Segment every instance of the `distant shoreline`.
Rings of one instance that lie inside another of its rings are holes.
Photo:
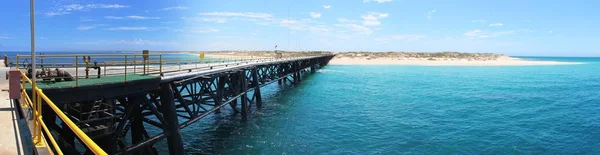
[[[419,66],[524,66],[547,65],[570,65],[585,64],[580,62],[543,61],[536,61],[513,57],[500,54],[486,53],[468,53],[448,52],[428,53],[406,52],[391,52],[385,53],[363,52],[346,52],[342,53],[334,53],[337,55],[328,63],[331,65],[396,65]],[[275,56],[274,52],[207,52],[204,56],[215,58],[235,58],[241,56],[246,56],[251,55],[256,58],[261,57],[266,58]],[[286,56],[299,53],[293,52],[279,52]],[[200,52],[184,52],[191,55],[198,55]],[[304,53],[309,55],[311,53]]]
[[[336,58],[332,59],[329,63],[331,65],[398,65],[421,66],[523,66],[546,65],[571,65],[584,64],[579,62],[571,62],[549,61],[533,61],[525,60],[518,58],[509,57],[505,59],[491,60],[476,60],[454,59],[430,60],[422,58],[406,58],[402,59],[384,58],[371,59],[363,58]]]

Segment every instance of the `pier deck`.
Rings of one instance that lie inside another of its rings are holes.
[[[128,82],[136,82],[142,80],[153,80],[160,79],[160,76],[151,75],[131,74],[121,75],[108,76],[100,78],[93,77],[87,78],[79,79],[78,83],[78,87],[98,86],[102,85],[121,84]],[[46,91],[54,89],[65,89],[72,88],[76,87],[76,81],[63,81],[59,82],[51,81],[38,81],[37,84],[38,87]],[[31,89],[31,85],[27,84],[27,88]],[[127,81],[123,80],[127,78]]]

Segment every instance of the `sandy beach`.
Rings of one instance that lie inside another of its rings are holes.
[[[583,64],[578,62],[570,62],[548,61],[536,61],[524,60],[516,58],[503,59],[495,60],[469,60],[459,59],[431,60],[415,58],[400,59],[382,58],[375,59],[357,58],[348,58],[335,58],[330,61],[329,65],[404,65],[427,66],[521,66],[544,65],[568,65]]]

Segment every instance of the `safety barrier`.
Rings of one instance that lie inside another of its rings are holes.
[[[170,72],[198,68],[198,65],[207,65],[207,67],[223,65],[227,65],[227,63],[238,63],[242,62],[267,60],[272,58],[247,56],[231,56],[223,58],[204,58],[201,52],[199,60],[165,60],[164,54],[79,54],[49,55],[40,55],[36,56],[36,68],[41,69],[41,74],[47,77],[38,77],[42,79],[67,78],[70,76],[46,76],[52,72],[49,68],[60,68],[72,73],[76,74],[71,76],[75,82],[76,87],[80,85],[79,80],[83,78],[112,76],[117,75],[123,75],[123,81],[126,82],[129,74],[156,75],[163,75],[164,72]],[[30,67],[31,55],[16,55],[16,69],[26,69]],[[55,60],[69,60],[73,63],[55,63]],[[90,72],[92,70],[99,70],[96,74]],[[96,62],[101,59],[103,62]],[[79,75],[83,73],[85,71],[85,75]],[[31,73],[36,75],[39,73]],[[181,67],[187,65],[187,67]]]
[[[107,153],[101,148],[71,120],[45,95],[41,89],[37,88],[33,82],[21,71],[21,76],[22,80],[21,85],[22,101],[25,103],[22,103],[23,107],[27,107],[30,108],[33,116],[32,123],[33,132],[32,137],[34,143],[37,147],[46,145],[44,142],[43,137],[47,137],[50,142],[52,146],[53,151],[60,155],[64,155],[61,150],[55,139],[46,125],[42,119],[42,106],[44,103],[54,111],[57,115],[75,134],[85,145],[92,153],[99,155],[106,155]],[[26,90],[26,83],[30,83],[32,92],[31,98]],[[44,131],[42,134],[42,130]]]

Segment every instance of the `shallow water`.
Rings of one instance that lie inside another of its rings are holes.
[[[456,154],[600,154],[600,73],[600,58],[531,58],[527,59],[587,62],[581,65],[502,67],[383,66],[341,66],[329,65],[315,74],[305,78],[301,85],[296,86],[272,84],[263,89],[264,108],[251,114],[247,123],[240,123],[239,116],[232,116],[230,112],[224,112],[207,118],[182,131],[186,150],[190,153],[235,154]]]

